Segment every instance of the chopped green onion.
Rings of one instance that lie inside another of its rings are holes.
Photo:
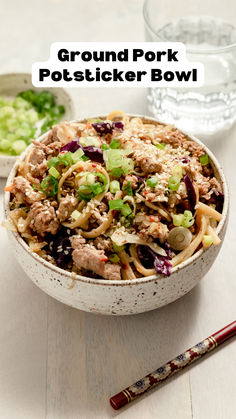
[[[158,183],[158,179],[154,176],[152,177],[147,180],[147,184],[150,188],[154,188]]]
[[[58,180],[56,179],[52,176],[47,176],[41,183],[41,189],[38,190],[40,190],[48,196],[54,196],[57,194],[58,190]]]
[[[182,226],[183,218],[184,220],[184,215],[182,214],[174,214],[173,216],[172,214],[173,225],[177,227],[180,226]]]
[[[132,182],[131,181],[127,181],[127,183],[123,188],[124,192],[125,190],[129,196],[133,196]]]
[[[81,214],[78,210],[74,210],[71,214],[71,218],[75,220],[75,221],[79,218]]]
[[[128,205],[127,203],[123,205],[121,209],[121,214],[125,217],[127,217],[131,215],[132,214],[132,210],[130,206],[129,207],[129,203]]]
[[[63,155],[59,155],[58,157],[61,163],[62,163],[66,166],[72,165],[74,163],[73,158],[73,154],[72,152],[68,152]]]
[[[78,189],[78,194],[80,199],[85,200],[87,202],[91,200],[94,196],[94,194],[91,190],[90,185],[80,185]]]
[[[175,166],[172,173],[173,177],[181,179],[183,175],[183,170],[181,165],[176,165],[178,166]]]
[[[199,157],[199,160],[202,166],[204,166],[208,164],[209,164],[209,157],[206,153],[205,155]]]
[[[125,157],[127,153],[127,150],[119,149],[110,149],[104,151],[103,155],[106,165],[106,169],[111,172],[112,176],[118,177],[122,175],[123,173],[126,174],[130,173],[133,169],[134,168],[134,164],[131,158],[129,158]]]
[[[123,170],[120,168],[115,168],[111,170],[111,175],[114,177],[121,177],[123,174]]]
[[[114,251],[118,253],[125,249],[125,246],[124,245],[120,245],[120,246],[116,244],[113,242],[112,241],[113,249]]]
[[[113,138],[110,144],[110,148],[113,149],[120,149],[121,147],[120,141],[114,138],[114,140]]]
[[[177,191],[180,185],[180,181],[179,178],[173,177],[173,176],[169,178],[168,184],[168,188],[172,191]]]
[[[123,200],[121,199],[115,199],[117,200],[113,200],[109,201],[109,209],[112,210],[121,210],[124,205]]]
[[[86,155],[82,155],[81,160],[84,161],[88,161],[89,159]]]
[[[184,213],[184,217],[189,219],[193,217],[193,215],[191,211],[187,210],[185,210]]]
[[[113,263],[118,263],[120,261],[120,257],[116,254],[112,254],[109,256],[109,260]]]
[[[110,187],[110,192],[114,194],[115,193],[119,191],[120,189],[120,183],[116,180],[112,180],[114,181],[111,181],[110,185],[109,189]]]
[[[93,174],[101,179],[104,185],[108,184],[107,183],[107,179],[105,175],[103,173],[99,172],[94,172]]]
[[[191,227],[194,223],[194,218],[190,219],[185,219],[184,217],[182,224],[183,227],[187,228]]]
[[[49,170],[49,174],[52,176],[57,179],[60,175],[60,174],[56,168],[52,166]]]
[[[159,144],[155,144],[157,148],[163,150],[165,148],[166,144],[164,143],[157,143]]]
[[[94,195],[95,196],[100,194],[104,192],[105,188],[101,183],[97,182],[96,183],[89,185],[87,186],[89,186],[91,190]]]
[[[56,157],[52,157],[48,162],[47,160],[47,164],[48,168],[55,167],[60,163],[58,158]]]
[[[12,148],[15,152],[18,156],[19,155],[26,149],[27,145],[24,140],[18,140],[16,141],[12,144]]]
[[[81,158],[84,154],[83,150],[81,148],[77,150],[73,153],[72,152],[71,158],[72,156],[73,163],[77,163]]]
[[[86,176],[86,181],[88,185],[94,184],[95,182],[96,177],[95,176],[93,173],[88,173]]]
[[[204,235],[203,238],[203,245],[204,247],[208,247],[211,246],[212,242],[213,244],[213,240],[212,236],[208,235]]]
[[[102,144],[101,149],[104,150],[108,150],[109,148],[110,147],[106,144]]]

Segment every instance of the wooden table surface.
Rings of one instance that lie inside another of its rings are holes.
[[[209,356],[123,410],[116,412],[109,406],[109,397],[178,354],[192,345],[235,319],[235,306],[236,284],[235,274],[236,182],[235,166],[236,146],[236,127],[230,132],[210,141],[210,146],[224,166],[231,192],[231,211],[229,225],[225,241],[219,256],[208,274],[192,292],[172,304],[152,312],[134,316],[120,317],[99,316],[72,309],[49,297],[33,284],[14,259],[5,230],[1,228],[0,241],[1,288],[0,297],[0,419],[76,419],[111,418],[117,416],[123,419],[192,419],[234,419],[236,415],[236,382],[235,378],[236,356],[236,341],[231,341]],[[118,0],[114,2],[107,0],[85,1],[45,0],[41,1],[29,0],[22,2],[1,0],[0,50],[1,54],[0,72],[30,71],[32,62],[48,59],[50,42],[62,40],[115,40],[134,41],[143,39],[141,0]],[[105,113],[117,108],[134,113],[146,113],[146,89],[70,89],[77,103],[78,117],[90,114]],[[0,185],[1,192],[6,181],[2,178]]]

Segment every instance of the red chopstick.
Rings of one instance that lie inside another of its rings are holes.
[[[236,320],[222,329],[208,337],[202,341],[178,356],[174,359],[168,362],[159,368],[117,394],[111,397],[110,400],[111,405],[116,411],[128,403],[134,400],[139,396],[156,386],[182,369],[216,348],[216,347],[235,335],[236,335]]]

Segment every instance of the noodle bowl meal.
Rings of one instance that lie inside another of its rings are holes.
[[[172,126],[164,125],[154,121],[146,123],[144,118],[129,117],[120,111],[114,111],[104,119],[89,119],[82,122],[63,122],[56,126],[40,141],[32,140],[33,144],[26,152],[24,160],[19,162],[18,169],[12,183],[4,189],[10,193],[8,228],[17,231],[28,245],[30,250],[57,267],[85,277],[109,280],[131,280],[158,274],[165,276],[171,275],[171,269],[189,258],[202,247],[206,248],[220,244],[220,240],[216,233],[217,226],[220,221],[224,198],[221,184],[214,174],[210,159],[202,146]]]

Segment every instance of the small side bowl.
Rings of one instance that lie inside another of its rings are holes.
[[[227,226],[229,209],[229,194],[223,170],[212,152],[196,138],[185,133],[192,140],[204,147],[205,151],[209,156],[216,176],[222,186],[225,199],[221,220],[217,227],[217,231],[222,243],[218,246],[212,246],[206,250],[201,249],[190,258],[172,269],[172,273],[168,278],[158,275],[132,280],[123,281],[101,280],[78,275],[73,283],[71,273],[51,264],[30,251],[26,243],[17,232],[8,231],[9,238],[16,257],[25,272],[36,285],[52,297],[72,307],[97,314],[118,315],[128,315],[146,312],[168,304],[174,301],[190,291],[193,287],[197,285],[210,268],[217,256],[224,238]],[[5,217],[8,218],[10,193],[6,192],[4,201]],[[7,182],[8,186],[12,183],[18,168],[18,161],[12,169]],[[128,116],[142,118],[145,123],[163,123],[153,118],[137,115]],[[23,160],[26,153],[25,151],[19,159]],[[90,118],[105,118],[97,115]],[[38,139],[43,139],[47,133]]]
[[[57,103],[65,106],[66,112],[62,119],[68,120],[72,120],[75,116],[75,107],[72,100],[71,96],[62,88],[36,88],[32,85],[31,74],[29,73],[9,73],[7,74],[0,74],[0,96],[12,97],[13,98],[19,93],[24,90],[31,89],[39,92],[45,90],[47,90],[54,94]],[[16,160],[19,156],[8,156],[0,153],[0,177],[7,177]]]

